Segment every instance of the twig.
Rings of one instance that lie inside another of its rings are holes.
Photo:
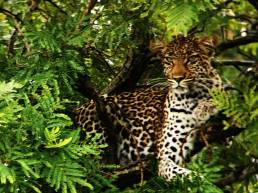
[[[256,60],[256,56],[252,56],[251,52],[249,55],[247,52],[245,52],[238,47],[236,48],[238,49],[236,49],[238,53],[244,56],[244,57],[249,59],[250,60]]]
[[[67,15],[67,13],[59,7],[56,3],[51,0],[45,0],[51,4],[56,8],[62,13],[66,15]]]
[[[75,28],[74,32],[72,33],[77,32],[79,31],[85,16],[86,16],[90,15],[91,11],[94,7],[97,2],[97,0],[88,0],[88,4],[87,5],[84,9],[83,13],[76,27]]]
[[[84,14],[84,15],[88,15],[92,12],[91,11],[94,7],[97,2],[97,0],[88,0],[88,5],[87,9]]]
[[[21,28],[23,27],[24,21],[26,21],[31,16],[32,12],[36,10],[38,7],[40,1],[38,0],[34,0],[36,1],[31,1],[31,3],[29,9],[29,10],[25,15],[23,19],[21,19],[17,16],[9,11],[2,9],[0,11],[2,11],[6,14],[10,15],[14,18],[17,23],[15,27],[15,29],[12,34],[9,41],[8,46],[8,50],[7,55],[13,54],[14,50],[14,46],[18,32],[22,37],[23,35],[22,31],[21,33]],[[29,46],[27,42],[25,42],[25,46],[26,50],[29,50]]]
[[[9,17],[13,18],[14,20],[14,24],[15,24],[14,28],[15,28],[13,31],[11,36],[9,40],[8,46],[8,50],[7,55],[10,55],[8,54],[13,53],[15,40],[16,39],[16,35],[17,35],[20,30],[21,32],[21,26],[23,22],[18,16],[19,15],[17,15],[13,13],[8,10],[1,8],[0,7],[0,12],[4,14]]]
[[[0,12],[6,15],[7,16],[9,16],[15,19],[17,23],[22,22],[22,20],[18,17],[19,16],[13,13],[8,10],[1,8],[0,7]]]

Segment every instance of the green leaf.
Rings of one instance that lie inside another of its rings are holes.
[[[42,193],[42,191],[37,187],[35,185],[29,184],[29,185],[34,191],[38,193]]]
[[[2,100],[6,98],[6,94],[7,96],[8,94],[16,92],[16,89],[18,89],[22,87],[23,86],[19,83],[17,83],[12,80],[13,81],[7,82],[9,83],[1,82],[0,83],[0,100]],[[12,94],[11,96],[13,96]]]
[[[73,181],[83,186],[87,187],[91,190],[95,189],[94,188],[90,183],[89,184],[85,178],[85,180],[78,178],[71,178],[72,180]]]
[[[59,127],[55,127],[57,128],[53,128],[50,132],[46,127],[44,132],[47,142],[48,143],[44,146],[47,148],[61,148],[65,146],[71,142],[72,141],[72,137],[71,137],[64,139],[59,139],[60,135],[61,135],[60,130],[60,128]]]
[[[28,165],[30,165],[34,162],[35,163],[39,163],[39,161],[35,160],[16,160],[21,166],[22,170],[23,170],[25,175],[28,177],[30,177],[30,175],[32,175],[36,178],[40,178],[40,174],[36,173],[38,172],[33,171],[33,169]]]
[[[1,184],[6,184],[8,180],[9,182],[9,183],[13,184],[15,181],[15,175],[12,170],[12,169],[1,163],[0,164],[0,180]]]

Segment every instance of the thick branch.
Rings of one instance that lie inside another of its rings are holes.
[[[250,34],[244,37],[240,37],[233,40],[229,40],[220,44],[217,48],[216,54],[218,55],[222,52],[228,49],[243,45],[245,45],[251,43],[258,42],[258,33],[254,33],[256,34]]]
[[[107,87],[100,93],[102,94],[108,94],[115,93],[135,88],[136,85],[146,67],[150,62],[150,53],[148,48],[146,45],[141,47],[134,50],[129,50],[126,63],[125,64],[120,71]],[[84,78],[82,74],[77,82],[79,86],[78,91],[88,98],[92,99],[93,97],[88,94],[91,93],[92,88],[89,87],[88,81],[82,80]],[[94,50],[91,49],[93,48],[88,47],[83,49],[78,50],[81,54],[86,55],[91,55],[96,59],[101,60],[103,61],[99,63],[102,63],[110,73],[113,73],[112,70],[108,64],[105,60],[105,58],[100,55],[97,56],[99,57],[94,57]],[[97,90],[95,89],[96,92],[92,92],[94,93],[98,93]],[[86,91],[88,87],[89,91]],[[88,76],[87,79],[89,78]]]
[[[99,100],[98,99],[99,93],[96,89],[92,84],[90,81],[90,77],[84,74],[80,74],[79,77],[79,78],[76,83],[77,83],[77,85],[78,89],[77,89],[81,94],[89,99],[93,99],[95,101]]]
[[[135,88],[136,85],[146,67],[150,62],[150,58],[146,56],[148,56],[149,50],[145,48],[142,47],[141,49],[131,51],[134,53],[129,53],[128,60],[124,66],[115,78],[110,84],[104,91],[103,93],[115,93],[127,90],[131,90],[131,89]]]
[[[8,10],[1,8],[0,7],[0,12],[4,14],[9,17],[13,18],[15,22],[14,21],[15,25],[14,28],[15,26],[15,28],[9,40],[8,47],[8,54],[11,53],[13,53],[13,48],[15,41],[17,35],[20,30],[21,26],[23,22],[18,16],[19,15],[17,15],[13,13]]]
[[[150,54],[149,47],[150,35],[148,32],[148,30],[144,29],[145,25],[143,25],[144,21],[142,21],[142,22],[134,24],[134,30],[132,36],[138,44],[138,47],[132,50],[129,50],[129,52],[127,56],[127,60],[124,66],[110,84],[104,91],[104,93],[115,93],[135,88],[136,85],[144,71],[150,62],[151,59]]]
[[[113,69],[109,64],[106,59],[104,53],[97,49],[97,48],[90,45],[86,45],[83,49],[76,49],[85,56],[90,56],[92,60],[92,61],[96,67],[99,71],[104,72],[106,71],[111,74],[114,75],[114,73]]]
[[[251,66],[257,63],[255,61],[247,60],[212,60],[212,64],[215,66],[247,66],[245,67]]]

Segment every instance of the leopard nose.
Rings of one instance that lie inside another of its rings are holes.
[[[174,76],[173,79],[179,83],[186,77],[183,76]]]

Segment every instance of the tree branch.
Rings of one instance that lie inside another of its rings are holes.
[[[150,62],[149,51],[147,48],[142,47],[137,50],[133,50],[129,51],[128,58],[126,63],[123,68],[122,68],[118,74],[109,85],[103,92],[104,93],[117,93],[119,92],[133,89],[136,85],[142,74],[145,69]]]
[[[15,19],[17,23],[18,21],[18,23],[21,22],[23,21],[18,17],[18,15],[13,13],[8,10],[1,8],[0,7],[0,12],[6,15],[7,16],[9,16]]]
[[[196,154],[200,151],[208,144],[214,143],[225,144],[225,143],[227,140],[227,138],[239,135],[243,130],[244,132],[244,128],[231,127],[226,130],[222,129],[224,128],[224,126],[221,120],[225,120],[227,119],[223,114],[219,114],[219,115],[213,117],[204,125],[200,128],[200,132],[197,138],[194,151],[191,152],[191,155],[195,155]]]
[[[151,63],[150,60],[151,60],[149,47],[150,35],[148,32],[144,34],[145,33],[142,32],[147,30],[142,30],[142,27],[147,27],[141,24],[145,21],[142,21],[142,23],[132,25],[135,27],[133,27],[134,31],[132,35],[137,43],[138,43],[138,47],[134,49],[130,50],[127,56],[127,60],[124,66],[120,71],[118,74],[104,91],[104,93],[117,93],[119,92],[133,89],[136,85],[147,66]]]
[[[256,163],[255,163],[252,165],[244,166],[240,168],[238,168],[234,171],[229,174],[220,180],[216,183],[217,186],[222,188],[228,185],[230,185],[238,181],[242,181],[242,180],[246,179],[251,176],[258,173],[258,164]]]
[[[92,100],[97,101],[98,99],[99,93],[96,89],[91,83],[90,81],[90,77],[88,75],[84,74],[80,74],[79,77],[79,78],[76,83],[77,89],[81,94],[89,99],[94,99]]]
[[[59,7],[56,3],[51,0],[45,0],[51,4],[62,13],[66,15],[67,15],[67,13]]]
[[[97,0],[88,0],[88,5],[86,11],[84,13],[85,16],[90,14],[92,9],[93,9],[95,5],[97,2]]]
[[[10,55],[8,54],[13,53],[13,47],[15,42],[16,36],[21,29],[20,29],[23,22],[18,16],[19,15],[17,15],[13,13],[8,10],[1,8],[0,7],[0,12],[4,14],[9,17],[13,18],[15,22],[13,23],[15,24],[14,28],[15,28],[9,40],[8,47],[8,51],[7,55]]]
[[[85,47],[80,50],[80,53],[84,53],[84,55],[87,55],[91,57],[92,61],[98,70],[102,72],[107,72],[113,75],[115,74],[113,69],[109,64],[106,59],[104,53],[97,49],[97,48],[90,45],[86,45]]]
[[[216,49],[216,55],[218,55],[222,52],[228,49],[243,45],[245,45],[251,43],[258,42],[258,32],[254,33],[256,34],[248,34],[247,36],[243,37],[239,37],[233,40],[229,40],[220,44]]]
[[[244,66],[248,67],[253,65],[257,63],[255,61],[247,60],[212,60],[212,65],[217,66]]]
[[[97,0],[88,0],[88,2],[87,6],[85,6],[83,13],[76,27],[75,28],[74,32],[72,33],[80,31],[80,29],[82,25],[85,15],[86,16],[90,15],[91,11],[94,7],[97,2]]]
[[[24,23],[24,21],[25,21],[29,18],[30,18],[31,15],[33,11],[35,11],[38,7],[40,0],[32,0],[34,1],[30,1],[29,11],[27,12],[22,20],[20,19],[19,18],[19,22],[15,28],[9,41],[8,48],[8,52],[7,54],[9,55],[14,53],[14,46],[18,32],[20,32],[20,33],[22,37],[22,34],[21,29]],[[29,50],[29,46],[25,41],[25,47],[28,51]]]

